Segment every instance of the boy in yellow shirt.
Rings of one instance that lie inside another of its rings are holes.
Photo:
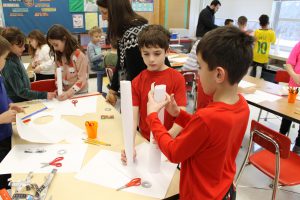
[[[275,43],[276,39],[275,32],[271,29],[268,28],[269,22],[269,17],[266,15],[261,15],[259,19],[261,29],[256,30],[254,34],[255,39],[255,43],[253,51],[253,59],[252,68],[253,66],[252,72],[249,74],[257,78],[261,78],[262,68],[267,66],[269,53],[270,49],[271,43]]]

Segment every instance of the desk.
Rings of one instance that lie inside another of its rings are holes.
[[[169,60],[172,68],[178,68],[182,67],[188,58],[188,55],[187,54],[171,53],[170,53],[168,57]]]
[[[271,49],[269,54],[269,58],[282,61],[286,62],[287,58],[288,59],[290,52],[284,51],[275,52],[275,50],[273,49]]]
[[[143,196],[131,193],[120,191],[116,191],[113,189],[103,187],[99,185],[81,181],[75,178],[75,173],[59,173],[56,174],[50,187],[48,193],[46,200],[52,195],[52,199],[57,200],[67,200],[100,199],[111,199],[134,200],[136,199],[141,200],[153,200],[153,198]],[[101,96],[98,97],[97,113],[87,114],[81,117],[69,116],[64,117],[67,121],[71,122],[84,130],[84,123],[86,120],[99,119],[99,115],[102,113],[109,114],[113,114],[115,118],[110,120],[102,120],[99,124],[98,136],[104,141],[113,145],[110,147],[89,145],[84,159],[83,166],[85,165],[102,149],[110,150],[120,152],[123,146],[121,123],[121,115],[112,106],[105,102],[105,99]],[[167,192],[167,197],[177,194],[179,191],[179,172],[177,169]],[[34,174],[33,179],[34,182],[43,183],[43,179],[46,174]],[[21,140],[17,134],[14,134],[13,139],[13,144],[28,144],[28,142]],[[13,180],[23,180],[27,174],[13,174]],[[40,106],[39,103],[29,102],[25,102],[21,105],[28,105],[31,107]],[[137,134],[136,143],[140,143],[145,140],[139,135]],[[111,108],[111,111],[105,111],[105,108]]]
[[[300,101],[296,100],[296,102],[292,104],[288,103],[287,96],[282,96],[282,98],[276,101],[272,102],[266,101],[259,103],[255,103],[247,100],[249,104],[262,109],[279,116],[287,118],[298,123],[300,123],[300,109]],[[280,90],[281,86],[280,85],[265,81],[261,79],[254,78],[249,76],[246,76],[243,80],[256,84],[256,89],[273,94]]]

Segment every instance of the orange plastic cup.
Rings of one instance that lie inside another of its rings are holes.
[[[297,93],[295,93],[289,92],[288,97],[288,103],[295,103],[297,95]]]
[[[97,134],[98,122],[96,121],[86,121],[85,124],[86,129],[88,137],[88,138],[92,139],[96,139],[97,138]]]

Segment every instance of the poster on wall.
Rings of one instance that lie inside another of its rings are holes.
[[[96,3],[96,0],[69,0],[69,11],[72,12],[96,12],[98,11],[98,7]]]
[[[72,15],[73,21],[73,28],[82,28],[84,27],[83,20],[83,15],[81,14],[74,14]]]
[[[153,0],[132,0],[132,7],[134,11],[141,12],[153,12],[154,5]]]

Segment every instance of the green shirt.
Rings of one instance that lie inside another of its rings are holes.
[[[10,54],[7,58],[5,66],[2,71],[2,75],[4,79],[4,84],[8,95],[10,99],[14,102],[19,102],[31,100],[36,99],[47,99],[47,92],[40,92],[31,90],[30,82],[26,71],[19,57],[14,54]]]

